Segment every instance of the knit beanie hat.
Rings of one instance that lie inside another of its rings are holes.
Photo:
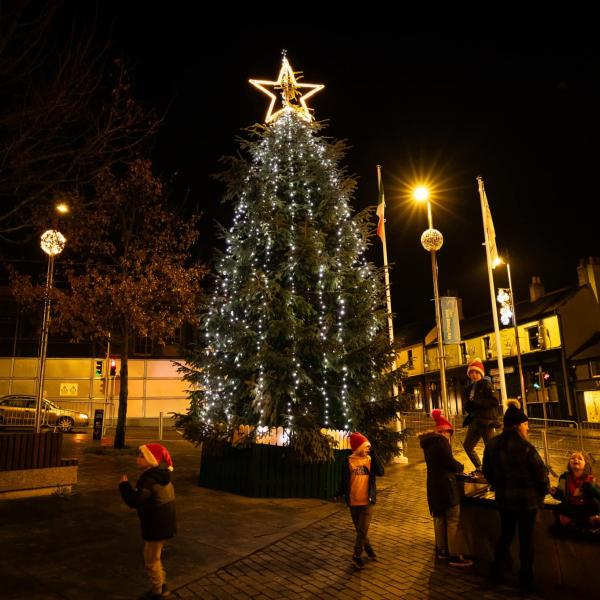
[[[448,420],[444,418],[440,409],[432,409],[431,415],[435,422],[436,423],[434,428],[436,432],[440,433],[445,431],[449,431],[452,435],[454,433],[453,426]]]
[[[479,372],[482,376],[483,378],[485,375],[485,371],[484,366],[480,358],[476,358],[469,362],[467,369],[467,377],[471,371],[475,371]]]
[[[362,434],[358,432],[355,432],[350,435],[350,445],[353,452],[355,452],[361,448],[366,444],[370,445],[370,443],[366,437]]]
[[[514,399],[510,399],[506,410],[504,414],[503,421],[505,427],[509,427],[521,424],[522,423],[528,421],[528,417],[520,408],[520,404],[518,400]]]
[[[169,471],[173,471],[173,463],[170,455],[167,449],[159,443],[151,443],[149,444],[139,446],[139,449],[142,455],[147,462],[154,467],[158,467],[162,461],[166,464]]]

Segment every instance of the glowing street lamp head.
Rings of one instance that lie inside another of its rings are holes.
[[[69,207],[67,203],[61,202],[62,203],[58,203],[55,207],[56,211],[62,214],[67,214],[69,211]]]
[[[415,200],[420,201],[425,201],[428,199],[429,195],[428,189],[422,186],[418,186],[420,187],[415,188],[413,192],[413,196]]]
[[[40,245],[43,251],[50,256],[55,256],[61,253],[64,248],[66,243],[66,239],[59,231],[53,230],[48,230],[42,234]]]

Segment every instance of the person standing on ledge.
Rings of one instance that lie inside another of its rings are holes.
[[[463,444],[464,450],[474,466],[477,473],[481,473],[481,461],[474,448],[482,438],[485,446],[495,434],[495,428],[500,427],[498,411],[499,405],[498,399],[494,393],[491,379],[485,375],[484,365],[479,357],[468,363],[467,374],[471,383],[465,388],[466,402],[465,408],[468,414],[463,422],[463,426],[468,428]]]
[[[533,584],[533,561],[534,557],[533,536],[536,517],[538,509],[543,507],[544,496],[549,492],[548,470],[536,449],[528,440],[528,418],[521,409],[518,400],[511,399],[505,412],[503,432],[489,441],[484,450],[483,465],[483,473],[495,493],[495,500],[500,514],[501,532],[495,548],[490,577],[493,584],[502,583],[504,574],[504,567],[517,527],[519,531],[520,567],[518,578],[519,587],[526,592],[536,591]]]

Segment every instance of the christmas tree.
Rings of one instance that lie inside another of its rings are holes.
[[[250,81],[272,98],[265,125],[254,126],[241,146],[250,158],[233,160],[223,177],[227,184],[227,198],[236,205],[232,227],[223,231],[225,250],[217,264],[214,289],[201,322],[202,346],[190,358],[185,376],[195,388],[187,421],[188,436],[198,439],[229,435],[240,424],[256,425],[257,431],[282,425],[288,433],[290,445],[304,461],[331,459],[331,441],[320,429],[362,430],[388,459],[397,452],[398,433],[388,427],[398,408],[398,399],[391,398],[392,382],[402,374],[391,370],[394,356],[387,337],[382,273],[365,260],[368,239],[369,211],[354,216],[349,203],[356,183],[340,165],[345,144],[331,142],[320,135],[321,126],[314,121],[305,100],[324,86],[299,82],[285,57],[277,82]],[[280,90],[283,108],[273,113],[276,97],[267,87]]]

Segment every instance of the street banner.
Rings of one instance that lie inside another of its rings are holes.
[[[459,319],[457,297],[441,297],[442,328],[443,342],[445,344],[459,344],[461,340]]]

